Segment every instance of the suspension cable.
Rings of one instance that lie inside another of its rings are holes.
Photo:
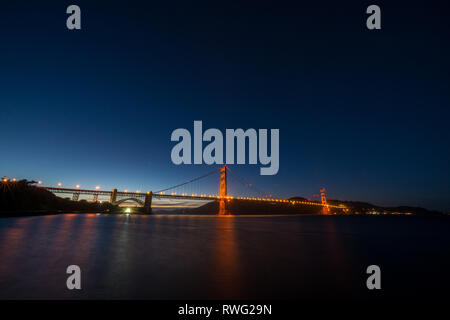
[[[216,168],[210,172],[208,172],[208,173],[193,179],[187,181],[177,185],[167,188],[157,191],[154,193],[158,193],[166,191],[172,189],[174,189],[181,186],[188,184],[206,177],[213,174],[214,173],[216,173],[219,169]]]

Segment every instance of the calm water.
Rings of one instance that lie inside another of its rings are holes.
[[[382,291],[375,294],[387,296],[406,295],[436,295],[450,284],[450,217],[372,216],[270,216],[236,217],[163,215],[137,216],[81,214],[64,215],[0,219],[0,298],[22,298],[105,299],[125,298],[140,299],[296,298],[300,297],[327,298],[363,297],[374,294],[365,288],[366,266],[373,264],[380,265],[382,273]],[[70,291],[66,289],[66,267],[72,264],[80,265],[82,272],[82,291]]]

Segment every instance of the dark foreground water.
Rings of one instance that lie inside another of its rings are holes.
[[[375,294],[383,297],[406,296],[439,296],[450,285],[450,217],[374,216],[265,216],[239,217],[161,215],[139,216],[81,214],[62,215],[0,219],[0,299],[44,298],[59,299],[140,299],[299,298],[357,298],[373,296],[374,292],[366,289],[366,267],[373,264],[381,266],[381,290]],[[73,264],[79,265],[82,273],[82,291],[71,291],[66,288],[66,267]]]

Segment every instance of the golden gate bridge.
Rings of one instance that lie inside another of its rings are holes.
[[[110,191],[106,190],[100,190],[98,186],[94,190],[86,189],[80,189],[78,184],[75,188],[65,188],[61,187],[59,182],[58,187],[44,186],[37,186],[56,194],[71,194],[74,201],[78,201],[81,195],[85,195],[92,196],[92,201],[97,202],[100,196],[107,196],[111,204],[116,205],[120,205],[130,201],[134,202],[138,205],[143,207],[145,213],[152,213],[152,199],[189,200],[219,201],[219,215],[228,214],[227,207],[227,202],[235,200],[250,202],[261,202],[290,204],[300,206],[317,206],[322,208],[324,214],[330,213],[330,208],[340,209],[344,209],[344,205],[332,205],[327,202],[324,188],[320,189],[321,201],[289,199],[276,198],[269,194],[263,192],[234,173],[226,165],[215,169],[205,174],[176,185],[153,192],[152,191],[144,192],[137,191],[132,193],[127,190],[120,191],[116,189]],[[195,193],[187,193],[185,187],[218,173],[219,173],[219,194]],[[259,193],[259,196],[233,196],[228,194],[228,183],[230,175],[243,186],[250,188]]]

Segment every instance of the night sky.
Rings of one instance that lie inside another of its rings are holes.
[[[92,188],[99,184],[103,189],[158,190],[210,171],[211,167],[204,165],[173,165],[170,158],[172,131],[178,128],[193,130],[193,120],[202,120],[204,129],[249,128],[280,128],[280,169],[276,176],[259,176],[260,165],[233,165],[232,170],[260,188],[281,197],[299,196],[310,197],[325,186],[330,199],[367,201],[380,205],[407,205],[450,210],[450,131],[448,126],[450,99],[450,29],[448,5],[437,2],[397,1],[317,1],[312,5],[298,1],[248,2],[244,7],[241,1],[144,1],[106,1],[16,1],[0,5],[0,104],[1,136],[0,176],[42,180],[44,185],[56,185],[59,181],[66,187]],[[66,7],[71,4],[80,5],[82,15],[82,31],[69,31],[66,27]],[[378,3],[382,13],[382,30],[369,31],[366,27],[366,7]]]

